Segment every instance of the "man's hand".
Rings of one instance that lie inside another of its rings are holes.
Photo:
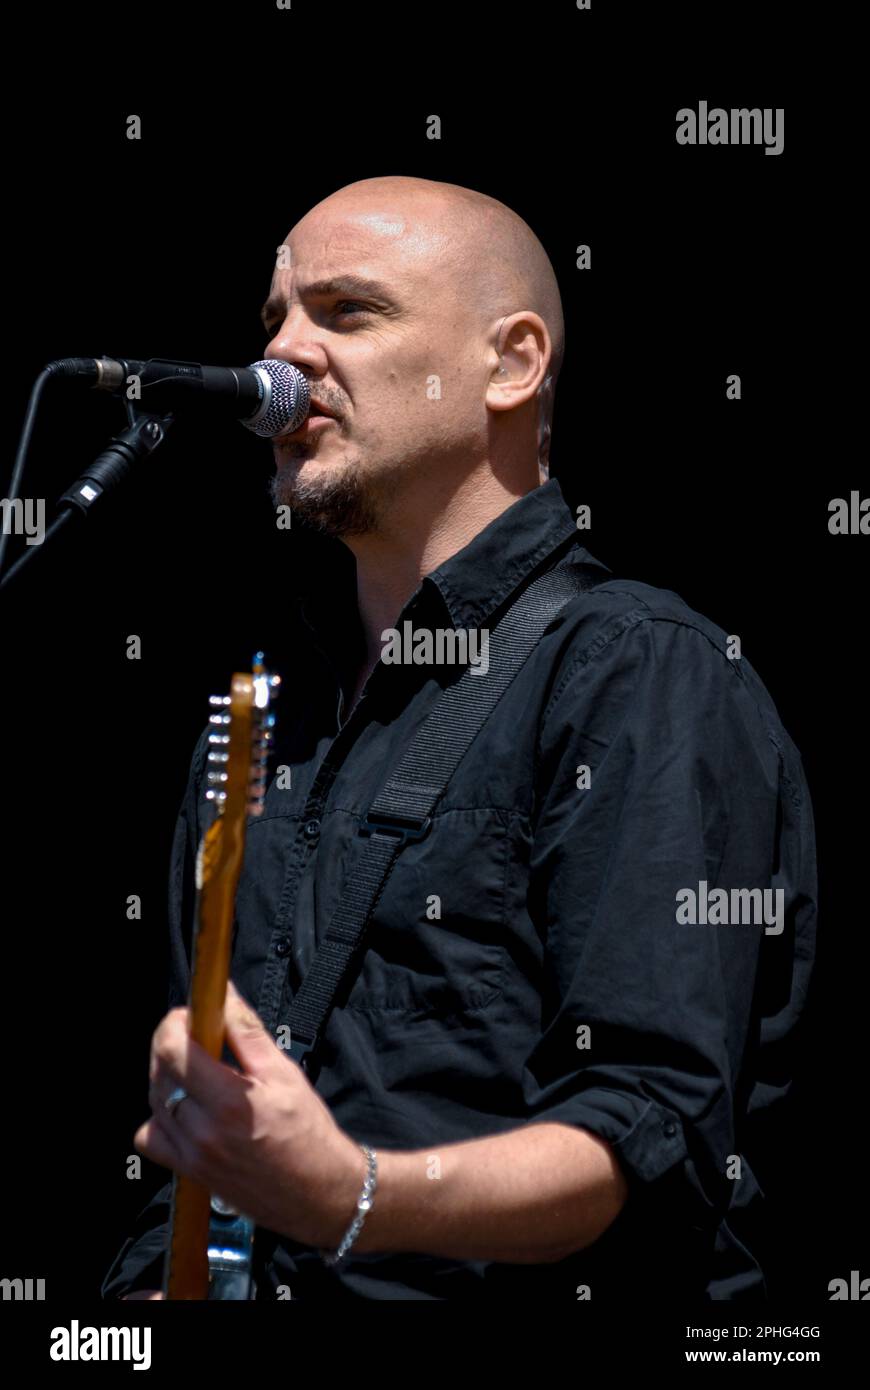
[[[151,1049],[149,1101],[154,1115],[134,1134],[134,1146],[158,1164],[192,1178],[263,1227],[307,1245],[335,1249],[352,1219],[368,1165],[360,1148],[338,1125],[298,1064],[276,1045],[255,1013],[229,981],[225,1017],[228,1044],[241,1066],[241,1072],[210,1056],[188,1035],[187,1008],[171,1009],[154,1032]],[[180,1084],[189,1094],[171,1115],[165,1110],[165,1099]]]

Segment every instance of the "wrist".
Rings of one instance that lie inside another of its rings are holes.
[[[330,1248],[319,1248],[321,1258],[327,1266],[334,1267],[341,1263],[355,1243],[364,1225],[374,1200],[378,1178],[377,1153],[364,1144],[357,1145],[366,1165],[366,1170],[354,1204],[353,1213],[338,1241],[330,1241]]]
[[[380,1254],[397,1253],[415,1250],[420,1216],[435,1184],[425,1181],[425,1154],[407,1151],[377,1149],[377,1188],[372,1207],[353,1245],[353,1250],[359,1254],[376,1253]]]
[[[326,1252],[336,1251],[357,1213],[357,1203],[363,1190],[369,1170],[369,1161],[360,1144],[349,1139],[336,1179],[330,1185],[323,1209],[323,1218],[317,1241],[313,1243]]]

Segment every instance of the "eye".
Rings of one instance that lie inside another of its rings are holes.
[[[367,306],[358,301],[348,300],[341,300],[336,302],[335,307],[335,312],[352,313],[360,313],[364,314],[370,312]],[[267,337],[267,341],[271,341],[281,327],[281,321],[276,321],[263,327]],[[356,307],[351,310],[341,308],[348,305],[352,305]]]

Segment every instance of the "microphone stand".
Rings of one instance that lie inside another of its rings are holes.
[[[41,545],[29,547],[0,579],[0,590],[4,589],[18,577],[24,567],[73,517],[87,515],[95,503],[119,485],[137,462],[151,454],[163,441],[174,420],[173,414],[138,413],[131,401],[124,399],[129,423],[127,429],[111,438],[109,447],[100,453],[84,473],[58,499],[57,506],[62,509],[47,529]]]

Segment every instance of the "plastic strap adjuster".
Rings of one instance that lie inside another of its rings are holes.
[[[369,834],[377,832],[398,836],[402,847],[409,842],[417,842],[425,838],[431,828],[431,816],[426,816],[422,822],[408,818],[381,813],[373,813],[369,811],[362,821],[359,834]]]
[[[308,1055],[312,1050],[315,1045],[315,1040],[310,1040],[291,1035],[291,1040],[289,1049],[288,1049],[290,1057],[299,1064],[303,1066]]]

